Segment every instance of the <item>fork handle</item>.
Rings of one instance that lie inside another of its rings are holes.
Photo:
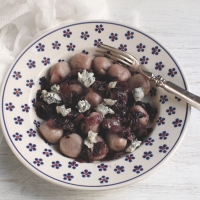
[[[184,89],[169,81],[164,81],[162,85],[159,85],[165,90],[170,93],[180,98],[191,105],[192,106],[198,109],[199,111],[200,109],[200,97],[191,93],[186,90],[184,90]]]

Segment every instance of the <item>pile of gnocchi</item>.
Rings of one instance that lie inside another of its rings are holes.
[[[144,97],[150,91],[150,82],[143,75],[137,72],[137,65],[134,72],[133,72],[117,63],[113,63],[113,61],[105,57],[96,57],[93,59],[88,55],[81,53],[74,55],[70,62],[60,62],[51,67],[49,73],[50,79],[43,77],[41,79],[41,88],[37,92],[36,97],[35,110],[38,117],[44,120],[39,128],[39,132],[46,141],[52,144],[59,144],[60,153],[65,156],[75,159],[81,162],[89,162],[115,159],[124,154],[132,152],[141,145],[144,139],[149,135],[152,130],[150,126],[156,115],[156,109],[149,104],[142,101]]]

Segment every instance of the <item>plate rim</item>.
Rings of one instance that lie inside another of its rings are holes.
[[[8,136],[8,132],[4,124],[4,117],[3,113],[0,122],[2,131],[7,143],[16,157],[20,160],[20,162],[28,168],[32,172],[41,178],[45,179],[47,181],[60,186],[80,190],[105,190],[123,187],[132,184],[145,178],[153,173],[160,168],[163,164],[167,162],[175,152],[181,143],[185,136],[190,119],[191,113],[191,105],[186,104],[185,124],[181,131],[179,136],[176,142],[166,156],[150,169],[144,173],[134,178],[118,183],[106,185],[92,186],[87,186],[67,183],[54,178],[46,174],[30,164],[18,150]],[[48,29],[45,31],[26,46],[16,57],[13,61],[8,69],[2,82],[0,92],[2,100],[5,92],[5,86],[8,80],[8,78],[14,66],[27,50],[39,40],[47,36],[52,33],[64,28],[71,26],[90,23],[103,23],[112,24],[133,29],[151,39],[162,47],[174,62],[178,68],[183,80],[184,86],[188,91],[188,83],[182,67],[170,51],[158,40],[154,38],[151,34],[147,33],[139,28],[132,26],[128,25],[128,24],[110,20],[92,20],[88,21],[80,21],[69,23],[63,22],[53,27]],[[3,100],[0,106],[2,113],[3,105]],[[133,180],[137,177],[137,181]]]

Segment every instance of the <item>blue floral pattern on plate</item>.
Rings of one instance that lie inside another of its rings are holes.
[[[18,133],[17,131],[13,136],[16,142],[17,141],[21,141],[23,136],[23,135]]]
[[[96,25],[95,30],[96,31],[99,33],[102,33],[100,32],[104,31],[103,25],[101,23],[100,25]]]
[[[19,72],[15,71],[14,70],[13,78],[15,78],[17,80],[21,78],[22,78],[21,72],[17,71]]]
[[[134,37],[134,32],[129,30],[125,33],[125,38],[126,36],[127,40],[135,38]]]
[[[10,102],[5,104],[6,108],[6,110],[13,111],[13,109],[16,107]]]
[[[187,104],[180,103],[180,99],[169,95],[164,91],[152,84],[150,92],[146,97],[151,104],[158,105],[158,114],[153,123],[153,129],[156,127],[156,132],[153,130],[147,139],[143,142],[141,146],[132,153],[127,154],[116,160],[93,163],[82,163],[58,153],[55,146],[43,140],[38,133],[38,129],[43,121],[38,118],[34,111],[35,100],[36,98],[35,93],[40,88],[39,79],[57,62],[68,62],[74,54],[81,52],[93,56],[98,46],[104,43],[110,45],[132,54],[150,71],[151,71],[157,76],[167,77],[171,81],[176,81],[182,88],[187,88],[184,77],[180,68],[171,55],[163,46],[149,36],[136,29],[123,25],[107,22],[95,21],[97,22],[83,23],[64,26],[39,38],[27,47],[25,51],[20,54],[18,60],[15,60],[3,84],[2,97],[2,123],[6,139],[21,159],[22,162],[32,170],[46,179],[64,186],[70,187],[74,189],[83,189],[87,187],[91,189],[103,189],[107,187],[114,188],[115,186],[122,186],[128,182],[132,183],[136,181],[145,174],[148,174],[168,158],[169,153],[172,153],[184,134],[187,123],[190,110]]]

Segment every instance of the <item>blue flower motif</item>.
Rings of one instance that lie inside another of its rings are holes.
[[[176,127],[180,127],[182,124],[181,125],[182,122],[183,121],[178,118],[176,118],[175,121],[172,122],[172,123],[176,129]]]
[[[148,146],[148,145],[152,146],[154,141],[156,141],[150,137],[151,138],[149,138],[145,141],[145,145]]]
[[[15,124],[23,125],[22,124],[22,123],[24,120],[19,116],[18,116],[14,118]]]
[[[20,78],[22,78],[21,73],[21,72],[14,71],[13,78],[15,78],[17,80]]]
[[[16,107],[10,102],[5,104],[6,108],[6,110],[13,111],[13,109]]]
[[[104,43],[100,40],[102,39],[96,39],[98,40],[94,40],[94,46],[98,46],[97,47],[102,44]]]
[[[80,37],[85,40],[87,40],[88,37],[89,39],[90,35],[89,36],[88,31],[84,31],[86,32],[81,32],[81,36]]]
[[[159,117],[157,121],[158,126],[165,124],[165,118]]]
[[[97,31],[98,33],[102,33],[100,32],[104,31],[103,25],[101,23],[100,25],[96,25],[95,31]]]
[[[69,38],[70,38],[71,34],[72,36],[72,31],[71,33],[70,29],[67,29],[63,31],[63,36]]]
[[[122,51],[127,51],[127,45],[126,44],[122,45],[124,44],[119,44],[121,45],[117,48]]]
[[[86,169],[85,170],[81,172],[83,178],[87,177],[91,177],[89,176],[93,173],[91,172]]]
[[[97,180],[99,180],[101,184],[106,183],[108,183],[109,179],[109,177],[103,176],[102,177]]]
[[[23,94],[22,93],[22,92],[20,88],[14,88],[14,90],[13,94],[17,96],[18,97]]]
[[[153,155],[151,151],[146,152],[145,150],[143,157],[144,158],[147,160],[149,160],[152,156],[153,158]]]
[[[38,129],[40,126],[40,122],[35,120],[33,122]]]
[[[26,147],[28,149],[29,149],[30,152],[35,151],[36,151],[36,144],[29,143]]]
[[[87,55],[89,54],[89,52],[85,50],[84,50],[81,52]]]
[[[23,136],[23,135],[18,133],[17,131],[13,136],[15,139],[15,141],[21,141]]]
[[[160,50],[158,46],[156,46],[152,48],[152,54],[158,55],[161,50],[161,48]]]
[[[124,168],[124,166],[120,166],[118,164],[114,170],[117,174],[121,174],[120,173],[125,171]]]
[[[27,133],[29,137],[35,137],[36,135],[36,131],[31,128],[27,131],[25,132]]]
[[[31,69],[31,68],[35,68],[37,66],[35,64],[36,62],[32,60],[30,60],[27,62],[27,66]]]
[[[140,44],[136,46],[138,52],[144,52],[144,51],[146,47],[146,46],[141,43]]]
[[[159,152],[162,153],[166,153],[169,148],[165,143],[163,146],[159,146]]]
[[[140,59],[141,64],[148,64],[149,58],[148,58],[144,56],[141,58]]]
[[[129,39],[133,39],[134,37],[134,32],[129,31],[128,30],[126,34],[125,32],[125,36],[129,41]]]
[[[26,86],[28,86],[29,88],[33,88],[31,87],[35,84],[34,83],[32,79],[28,80],[26,80]]]
[[[74,51],[74,50],[76,46],[77,45],[75,45],[72,43],[70,43],[70,44],[66,46],[68,51]]]
[[[58,168],[62,167],[62,165],[59,161],[55,161],[55,163],[53,160],[51,167],[53,168],[60,169]]]
[[[138,175],[142,170],[143,172],[143,168],[142,165],[136,166],[138,165],[134,166],[133,172],[136,172]]]
[[[34,158],[36,159],[32,162],[35,164],[38,166],[39,166],[44,164],[43,159],[39,158]]]
[[[153,87],[152,88],[150,91],[150,95],[151,97],[156,96],[157,89]]]
[[[169,114],[167,115],[170,115],[175,114],[176,110],[176,108],[171,106],[165,111]]]
[[[132,162],[135,158],[133,154],[130,154],[125,157],[125,161]]]
[[[66,180],[70,181],[75,177],[70,173],[66,173],[68,174],[63,174],[63,179]]]
[[[65,62],[65,60],[63,59],[59,59],[58,62]]]
[[[74,161],[72,162],[68,162],[68,168],[76,169],[77,166],[78,168],[78,164]]]
[[[177,73],[176,69],[174,68],[170,69],[168,71],[168,76],[174,77]]]
[[[163,104],[168,101],[168,99],[166,95],[161,95],[160,98],[159,102],[161,102]]]
[[[27,112],[28,114],[30,107],[26,104],[25,104],[21,106],[22,110],[22,112]]]
[[[42,61],[41,61],[44,65],[45,66],[49,64],[50,64],[50,58],[48,58],[44,57]]]
[[[38,52],[46,50],[45,49],[45,45],[44,45],[40,43],[36,46],[36,48]]]
[[[179,97],[175,96],[175,98],[179,103],[181,100]]]
[[[157,62],[155,65],[155,69],[161,71],[164,67],[165,66],[161,63],[163,62]]]
[[[59,49],[61,45],[58,41],[54,41],[56,42],[52,43],[52,48],[55,49],[59,50]]]
[[[109,37],[109,40],[110,38],[113,43],[115,40],[118,40],[118,34],[116,33],[111,33]]]
[[[36,99],[34,98],[30,101],[32,102],[32,106],[35,107]]]
[[[159,139],[162,140],[162,139],[166,140],[169,135],[170,134],[165,131],[161,132],[163,133],[159,133]]]
[[[98,171],[106,171],[108,167],[108,165],[102,163],[96,167],[100,170]]]
[[[46,157],[52,156],[53,154],[51,149],[47,149],[45,148],[43,152],[44,155],[46,155]]]

